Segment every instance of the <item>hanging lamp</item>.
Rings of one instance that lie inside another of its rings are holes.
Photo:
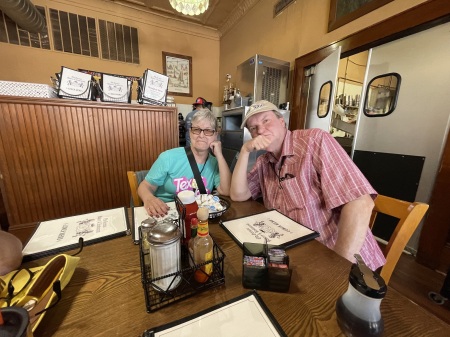
[[[208,8],[209,4],[209,0],[169,0],[169,1],[171,5],[176,11],[180,12],[185,15],[189,15],[192,16],[201,14],[205,12]]]

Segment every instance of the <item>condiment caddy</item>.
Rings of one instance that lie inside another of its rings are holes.
[[[143,246],[143,234],[142,227],[139,227],[139,236],[141,273],[147,312],[152,312],[170,304],[191,296],[208,289],[221,285],[225,283],[224,264],[225,254],[217,244],[213,240],[212,255],[211,259],[200,263],[192,263],[193,259],[188,250],[188,242],[184,241],[182,245],[182,238],[186,238],[186,228],[185,223],[186,207],[176,195],[175,202],[179,215],[179,219],[174,221],[168,220],[165,222],[171,222],[172,226],[169,224],[158,225],[158,221],[156,221],[156,231],[155,238],[159,238],[167,236],[167,240],[163,239],[152,247],[152,231],[145,233],[150,244],[150,250]],[[164,259],[169,259],[172,267],[170,274],[160,275],[161,268],[158,268]],[[196,280],[195,275],[205,269],[212,271],[207,279],[202,279],[203,283]],[[177,259],[175,246],[180,248],[179,267],[173,267],[177,265],[173,260]],[[152,255],[152,248],[159,253],[158,257]],[[158,233],[158,227],[162,227],[164,234]],[[146,263],[146,261],[152,261],[153,257],[153,263]],[[163,249],[167,249],[163,254]],[[147,244],[144,239],[145,246]]]

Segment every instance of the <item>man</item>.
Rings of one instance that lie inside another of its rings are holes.
[[[8,273],[13,270],[17,269],[20,265],[22,260],[22,243],[18,238],[11,234],[7,232],[0,230],[0,277]]]
[[[203,98],[199,96],[193,104],[193,110],[186,115],[185,124],[185,132],[186,146],[190,146],[190,129],[192,125],[192,121],[191,123],[192,118],[197,111],[201,109],[206,107],[208,102]]]
[[[318,240],[350,261],[355,262],[354,254],[359,253],[367,264],[373,271],[385,263],[385,259],[368,226],[376,192],[342,148],[329,133],[316,129],[288,131],[282,115],[272,103],[263,100],[252,104],[243,121],[241,128],[246,126],[250,132],[252,139],[243,144],[239,157],[233,172],[230,195],[234,201],[243,201],[251,198],[256,199],[262,196],[266,208],[275,209],[302,224],[320,233]],[[247,175],[247,166],[250,152],[266,149],[266,154],[259,156],[251,171]]]

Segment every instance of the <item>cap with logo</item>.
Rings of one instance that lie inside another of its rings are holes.
[[[261,100],[252,104],[247,112],[243,121],[241,125],[241,129],[245,127],[246,125],[247,120],[251,117],[259,113],[269,111],[279,111],[276,106],[272,103],[265,100]]]

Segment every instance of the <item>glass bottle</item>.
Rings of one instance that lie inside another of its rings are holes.
[[[195,265],[194,262],[194,242],[197,235],[198,221],[198,219],[196,218],[192,218],[191,221],[191,236],[188,244],[189,256],[189,264],[191,267]]]
[[[183,229],[182,227],[181,229],[183,233],[182,239],[182,243],[187,247],[190,237],[190,227],[191,219],[197,217],[198,204],[197,204],[194,191],[186,190],[178,193],[177,195],[180,200],[184,206],[185,210],[184,221]]]
[[[149,233],[152,228],[156,223],[156,219],[150,217],[149,218],[142,221],[141,224],[141,235],[142,237],[141,248],[144,259],[144,263],[147,267],[150,263],[149,250],[150,249],[149,238]]]
[[[209,234],[208,222],[209,214],[209,209],[205,207],[198,208],[197,214],[198,222],[197,235],[194,240],[194,261],[196,265],[202,264],[207,261],[211,261],[213,258],[213,242],[211,237]],[[195,272],[194,277],[197,282],[202,283],[206,282],[212,273],[213,269],[213,263],[209,263],[200,267]]]

